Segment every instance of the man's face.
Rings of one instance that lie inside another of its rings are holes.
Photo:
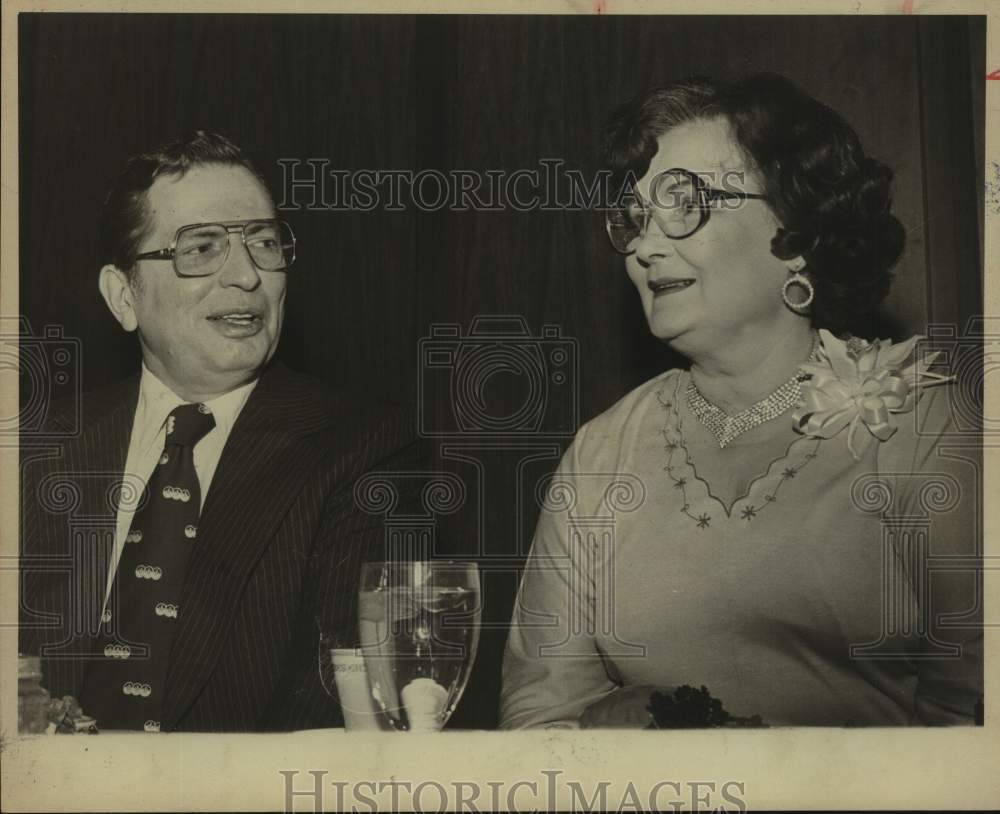
[[[285,271],[260,271],[254,266],[237,232],[230,235],[230,251],[223,267],[212,276],[187,278],[177,277],[169,261],[141,260],[131,287],[134,314],[146,367],[178,394],[191,400],[203,400],[229,391],[253,379],[276,351],[282,323],[286,285]],[[219,165],[196,166],[183,175],[157,178],[147,193],[147,210],[151,229],[139,248],[139,254],[170,246],[179,227],[192,224],[274,218],[274,203],[259,181],[244,167]]]

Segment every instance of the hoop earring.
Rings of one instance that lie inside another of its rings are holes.
[[[788,278],[783,285],[782,290],[782,298],[785,304],[794,311],[800,312],[809,307],[814,300],[815,292],[814,287],[807,277],[799,273],[795,273]],[[798,285],[804,288],[807,293],[805,300],[798,302],[793,302],[788,295],[788,288],[793,285]]]

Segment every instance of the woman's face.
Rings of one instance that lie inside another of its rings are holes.
[[[780,224],[764,200],[730,201],[714,203],[708,223],[682,241],[666,238],[654,219],[650,220],[644,235],[633,243],[634,252],[626,257],[626,270],[637,289],[652,333],[686,355],[713,350],[741,340],[752,341],[777,329],[788,317],[798,318],[784,306],[780,292],[789,272],[785,264],[770,253],[770,242]],[[748,169],[746,160],[730,135],[728,123],[722,118],[690,122],[676,127],[659,138],[659,148],[637,188],[644,201],[650,201],[650,182],[659,174],[674,167],[694,171],[713,188],[758,193],[763,191],[759,178]],[[745,172],[742,182],[734,173]]]

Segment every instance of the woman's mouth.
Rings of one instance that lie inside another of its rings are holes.
[[[690,278],[684,278],[682,279],[670,279],[652,280],[647,283],[648,288],[653,292],[654,297],[674,293],[686,289],[696,281]]]

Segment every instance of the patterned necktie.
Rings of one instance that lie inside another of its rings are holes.
[[[164,450],[146,486],[143,499],[125,539],[108,604],[103,613],[95,663],[89,668],[80,701],[85,713],[96,718],[101,729],[141,729],[157,732],[159,728],[170,650],[178,622],[180,597],[189,555],[196,539],[200,505],[200,488],[193,460],[193,447],[216,425],[209,409],[200,403],[178,406],[167,418]]]

